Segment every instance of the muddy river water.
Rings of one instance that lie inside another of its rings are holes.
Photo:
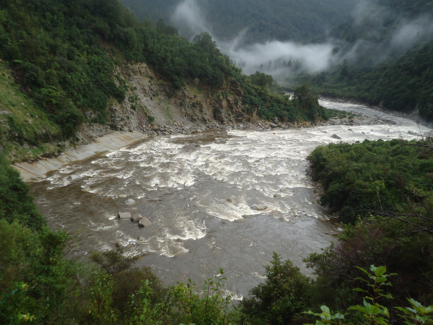
[[[306,157],[317,146],[342,141],[350,143],[367,139],[419,139],[419,135],[431,131],[409,120],[385,114],[362,106],[323,101],[322,106],[364,114],[393,123],[362,126],[337,125],[263,132],[247,131],[211,131],[199,134],[155,137],[116,151],[111,151],[68,166],[48,175],[44,180],[31,184],[31,192],[35,197],[40,210],[52,228],[68,230],[74,237],[74,247],[70,255],[85,258],[90,252],[111,249],[117,242],[125,247],[125,254],[139,255],[138,265],[149,266],[167,285],[192,278],[200,287],[205,278],[212,277],[222,267],[227,277],[226,288],[237,300],[247,295],[252,287],[263,281],[264,267],[271,261],[273,252],[277,252],[284,259],[290,258],[305,274],[310,274],[302,260],[310,254],[328,246],[338,232],[338,227],[324,208],[317,204],[312,182],[307,174],[308,164]],[[144,216],[153,224],[142,229],[128,220],[120,220],[115,217],[120,210]],[[254,204],[266,210],[253,210]],[[342,140],[333,138],[336,133]]]

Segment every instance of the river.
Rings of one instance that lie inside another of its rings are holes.
[[[139,255],[138,266],[150,266],[165,284],[171,284],[191,278],[200,288],[206,278],[215,276],[222,267],[227,277],[226,290],[239,300],[264,279],[264,267],[271,261],[273,252],[277,252],[284,259],[290,258],[305,274],[312,274],[302,261],[311,253],[318,252],[335,240],[339,230],[332,217],[317,202],[312,181],[307,174],[308,164],[306,157],[315,147],[332,143],[384,139],[420,139],[416,134],[431,131],[410,120],[377,111],[358,105],[321,101],[322,106],[364,114],[392,123],[363,126],[337,125],[263,132],[251,131],[210,131],[198,134],[154,137],[119,150],[107,152],[80,162],[71,164],[49,175],[43,180],[31,184],[31,193],[35,198],[40,211],[53,229],[65,229],[74,236],[71,256],[86,258],[90,252],[112,249],[117,242],[124,246],[126,255]],[[120,220],[115,217],[120,210],[145,216],[153,225],[142,228],[128,220]],[[261,205],[266,210],[253,210],[253,205]],[[332,138],[335,133],[341,140]]]

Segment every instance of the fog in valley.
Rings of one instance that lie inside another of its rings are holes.
[[[241,68],[245,74],[251,74],[258,71],[270,74],[278,81],[283,81],[289,75],[300,70],[315,74],[339,65],[345,61],[352,62],[368,57],[369,64],[376,64],[386,61],[392,55],[402,55],[419,41],[431,37],[433,30],[433,21],[431,16],[423,15],[410,20],[403,18],[398,18],[393,28],[385,33],[378,30],[374,36],[371,31],[353,43],[331,36],[329,30],[323,42],[311,43],[300,43],[289,41],[278,41],[270,39],[266,42],[245,45],[244,38],[250,26],[239,32],[237,37],[229,41],[223,41],[216,36],[210,23],[206,21],[205,9],[196,0],[185,0],[178,5],[171,16],[171,23],[185,33],[192,35],[208,32],[216,42],[223,53],[231,58],[236,65]],[[384,25],[385,21],[399,16],[391,9],[365,0],[358,3],[351,13],[355,29],[364,25]]]

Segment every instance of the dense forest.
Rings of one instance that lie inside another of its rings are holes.
[[[429,0],[411,1],[400,1],[380,0],[375,4],[370,4],[365,10],[351,20],[334,29],[331,34],[334,39],[338,40],[339,46],[334,49],[333,61],[339,63],[329,70],[313,76],[305,73],[298,74],[296,84],[310,83],[314,89],[324,95],[333,97],[338,96],[356,99],[372,105],[380,105],[390,109],[406,112],[418,108],[421,116],[427,119],[433,119],[433,94],[431,90],[433,86],[433,46],[431,18],[433,14],[433,2]]]
[[[1,138],[37,146],[49,141],[73,138],[77,129],[83,122],[106,123],[110,118],[108,104],[109,100],[124,101],[129,86],[115,71],[119,65],[136,62],[146,62],[162,79],[171,83],[172,93],[198,77],[202,86],[208,89],[221,90],[222,86],[240,88],[247,95],[243,97],[244,114],[253,114],[263,107],[259,114],[264,118],[273,119],[277,117],[290,120],[324,118],[323,111],[305,112],[309,109],[304,107],[254,84],[219,51],[216,44],[208,33],[201,33],[190,42],[178,35],[177,30],[161,21],[157,24],[148,21],[142,23],[116,0],[102,0],[63,2],[52,0],[9,1],[2,0],[0,14],[0,57],[8,71],[2,77],[11,74],[19,89],[14,89],[7,81],[4,87],[9,87],[11,95],[5,99],[5,104],[16,108],[16,92],[31,100],[39,112],[32,111],[27,114],[37,120],[45,119],[53,132],[37,132],[27,129],[27,119],[20,125],[21,118],[15,113],[7,115],[8,129],[0,127]]]
[[[203,14],[202,20],[209,22],[208,28],[213,32],[216,37],[222,40],[230,40],[234,38],[244,29],[248,28],[244,41],[248,43],[263,42],[270,40],[292,40],[303,42],[322,34],[341,23],[345,22],[350,16],[350,12],[356,2],[352,0],[327,0],[323,1],[315,0],[298,1],[292,0],[275,0],[271,1],[259,0],[222,0],[212,1],[207,0],[197,2]],[[159,18],[170,21],[177,6],[184,1],[178,0],[165,0],[161,1],[141,0],[122,0],[123,4],[135,12],[140,19],[151,19],[156,22]],[[182,24],[178,23],[177,27],[183,31],[186,37],[191,37],[191,31],[182,28]]]
[[[408,296],[429,304],[433,302],[431,282],[433,257],[432,252],[433,219],[431,209],[433,202],[433,184],[430,176],[433,171],[433,160],[431,139],[410,142],[401,140],[383,141],[366,141],[352,145],[341,143],[316,148],[309,157],[314,179],[322,184],[325,193],[321,196],[321,202],[339,215],[340,220],[353,226],[347,226],[344,234],[336,245],[329,248],[322,254],[313,254],[307,261],[316,271],[325,288],[338,288],[333,294],[342,295],[339,299],[341,306],[351,300],[349,292],[344,293],[344,287],[348,286],[355,271],[354,266],[365,267],[370,264],[386,265],[390,271],[398,273],[393,280],[394,288],[390,289],[395,301],[401,304]]]

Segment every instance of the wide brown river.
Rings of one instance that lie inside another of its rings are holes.
[[[227,277],[226,288],[237,300],[247,295],[249,290],[264,279],[264,266],[270,263],[274,251],[285,259],[290,258],[305,274],[310,274],[302,260],[310,254],[328,246],[339,230],[325,209],[316,203],[312,181],[307,174],[308,164],[306,157],[315,147],[341,141],[351,143],[368,139],[420,139],[416,134],[430,131],[409,120],[369,109],[362,106],[322,101],[323,106],[365,114],[394,123],[363,126],[331,126],[263,132],[247,131],[211,131],[199,134],[155,137],[117,151],[106,152],[92,158],[68,166],[48,175],[44,180],[31,184],[31,192],[35,197],[40,211],[53,229],[65,229],[74,236],[71,256],[85,258],[90,252],[112,249],[117,242],[125,248],[126,255],[139,255],[138,265],[149,266],[168,285],[191,278],[201,287],[205,278],[212,277],[223,267]],[[147,217],[152,225],[141,229],[129,220],[116,219],[117,211],[127,211]],[[255,204],[268,207],[262,211],[251,209]],[[341,140],[332,138],[333,133],[340,136]]]

